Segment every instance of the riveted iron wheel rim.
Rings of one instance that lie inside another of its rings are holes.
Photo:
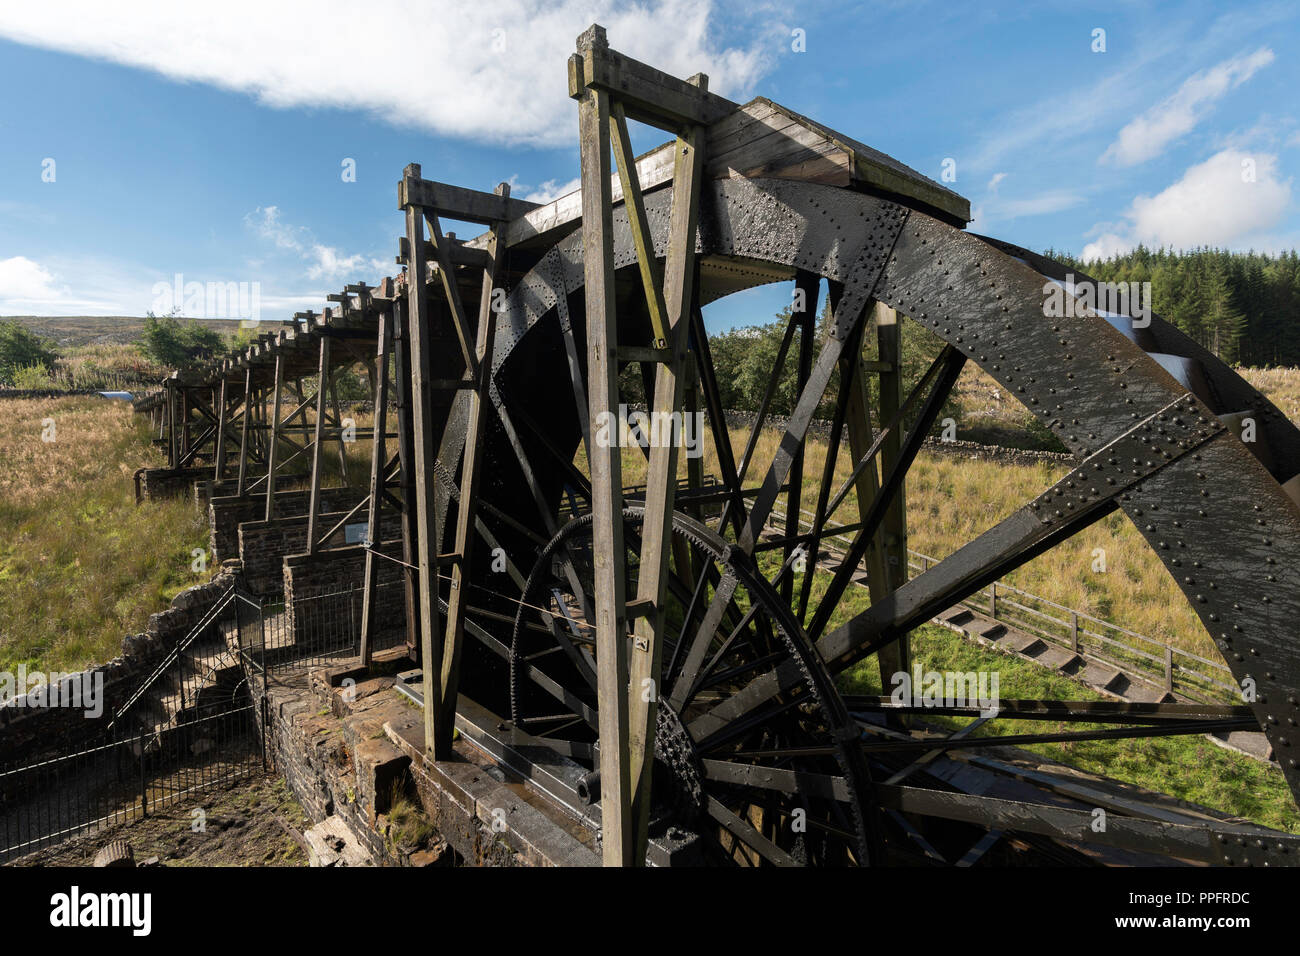
[[[1300,794],[1295,734],[1300,715],[1300,651],[1291,624],[1300,617],[1300,510],[1279,485],[1300,471],[1300,432],[1258,392],[1217,361],[1202,353],[1215,384],[1214,407],[1192,393],[1106,320],[1090,313],[1056,321],[1043,317],[1043,272],[1064,267],[1031,257],[959,230],[890,201],[829,186],[769,180],[731,179],[714,183],[705,192],[699,235],[702,301],[806,271],[843,285],[845,297],[880,300],[939,335],[998,381],[1056,434],[1079,463],[1182,398],[1184,413],[1210,424],[1233,406],[1253,408],[1272,459],[1268,468],[1234,434],[1222,429],[1191,452],[1154,469],[1118,500],[1161,559],[1211,634],[1238,683],[1255,686],[1254,713],[1272,744],[1293,794]],[[505,413],[545,391],[515,384],[517,375],[553,364],[562,328],[573,328],[582,347],[583,242],[579,231],[556,244],[514,288],[497,320],[492,398]],[[516,514],[537,513],[521,500],[522,484],[509,478],[518,455],[497,423],[488,435],[486,500]],[[620,279],[631,282],[636,260],[625,213],[614,210],[615,261]],[[664,254],[668,192],[659,190],[646,198],[657,255]],[[578,447],[578,411],[556,398],[547,419],[565,419],[551,433]],[[1182,334],[1154,316],[1151,331],[1170,351],[1197,354]],[[558,508],[565,479],[557,474],[543,476],[544,492]],[[451,434],[443,458],[459,452]],[[559,374],[551,382],[551,394],[565,382]]]

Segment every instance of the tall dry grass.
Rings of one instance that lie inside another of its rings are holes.
[[[1235,369],[1238,373],[1272,402],[1293,421],[1300,422],[1300,369],[1288,367],[1262,368],[1252,368],[1242,367]]]
[[[1159,559],[1125,515],[1115,513],[1015,571],[1005,579],[1006,583],[1177,647],[1217,660],[1218,650]],[[905,491],[910,549],[941,560],[1005,518],[1059,480],[1069,469],[1053,463],[1022,465],[950,457],[922,451],[910,473]],[[827,441],[811,440],[805,457],[802,508],[814,512],[825,463]],[[745,484],[757,485],[776,452],[782,434],[771,428],[760,434]],[[622,452],[624,484],[643,483],[647,466],[644,454],[636,448]],[[850,491],[830,522],[842,525],[856,520],[856,492]],[[847,447],[837,457],[832,493],[837,492],[852,472]],[[720,475],[714,442],[706,438],[703,462],[707,474]],[[732,429],[729,437],[738,461],[749,435],[746,430]],[[1104,571],[1094,571],[1098,548],[1104,553]],[[679,460],[678,475],[687,476],[685,457]],[[585,471],[585,458],[580,450],[575,463]]]
[[[129,404],[92,397],[0,401],[0,668],[11,669],[21,663],[44,670],[73,670],[113,658],[119,651],[122,636],[143,630],[150,614],[163,609],[178,591],[205,578],[191,571],[192,549],[206,546],[205,521],[191,500],[163,501],[136,508],[131,477],[137,467],[164,465],[161,454],[149,445],[146,419],[134,415]]]

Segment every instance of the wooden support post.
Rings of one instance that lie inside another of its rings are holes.
[[[389,362],[392,349],[392,318],[389,312],[381,312],[378,317],[377,356],[372,380],[374,384],[373,397],[375,410],[372,453],[364,578],[364,589],[360,652],[361,665],[368,666],[371,662],[377,617],[378,559],[374,552],[382,543],[381,519],[382,504],[385,487],[387,458],[386,445]]]
[[[589,424],[597,430],[617,414],[619,341],[614,288],[610,151],[613,146],[654,339],[652,355],[640,360],[658,362],[649,404],[660,427],[682,413],[685,362],[691,313],[696,304],[694,256],[708,96],[707,79],[701,74],[683,84],[610,52],[603,28],[594,25],[578,38],[578,51],[569,61],[570,96],[579,101],[579,117],[586,310],[587,314]],[[628,658],[620,440],[590,448],[603,854],[605,865],[642,865],[645,859],[662,651],[663,601],[669,569],[679,436],[673,434],[650,449],[636,603],[649,612],[636,615],[632,649]],[[627,116],[677,132],[668,246],[661,284],[626,124]],[[621,422],[602,430],[621,437]]]
[[[214,482],[221,483],[225,478],[226,447],[228,423],[229,417],[228,388],[229,380],[227,376],[223,375],[220,385],[217,411],[218,418],[214,450]]]
[[[180,394],[181,422],[181,433],[182,437],[180,453],[182,458],[188,457],[191,447],[191,405],[189,391],[187,387],[182,386],[179,390]],[[174,467],[180,467],[178,462]]]
[[[267,458],[265,521],[274,518],[274,499],[276,480],[276,472],[280,438],[282,394],[284,382],[284,371],[285,353],[281,351],[276,354],[275,362],[273,406]]]
[[[173,381],[169,380],[166,386],[168,443],[169,467],[175,468],[180,457],[178,446],[179,437],[177,407],[177,390]]]
[[[877,302],[874,309],[879,361],[889,367],[879,375],[880,417],[882,425],[893,420],[905,399],[900,330],[897,313],[883,303]],[[897,590],[906,582],[908,574],[905,485],[901,483],[882,520],[878,539],[888,573],[890,590]],[[910,650],[908,637],[904,636],[881,651],[877,658],[886,687],[893,672],[910,672]],[[888,475],[902,455],[903,429],[892,430],[882,444],[880,451],[881,475]]]
[[[411,388],[412,377],[409,344],[409,321],[403,300],[397,297],[392,304],[392,333],[394,345],[394,367],[398,424],[398,449],[402,511],[404,597],[406,602],[407,648],[412,657],[418,654],[420,640],[418,574],[415,568],[415,555],[418,543],[418,510],[415,503],[414,480],[414,435]]]
[[[841,358],[841,387],[849,389],[846,411],[846,423],[852,460],[855,464],[862,459],[871,447],[874,440],[869,389],[860,347]],[[895,586],[887,564],[882,535],[878,534],[867,552],[866,561],[869,591],[873,605],[884,601]],[[880,482],[876,463],[872,462],[859,476],[855,484],[855,497],[859,521],[866,521],[872,504],[879,492]],[[893,655],[886,651],[881,658],[882,679],[886,688],[894,686],[890,679],[898,670],[897,666],[885,675],[886,661],[893,667]]]
[[[343,486],[350,486],[350,481],[346,450],[348,443],[346,439],[337,392],[337,385],[333,375],[328,375],[328,387],[334,418],[334,424],[339,432],[337,442],[340,467],[340,480]]]
[[[419,575],[420,643],[426,753],[436,757],[435,748],[441,729],[438,724],[443,712],[440,672],[443,638],[439,622],[438,589],[438,555],[442,534],[441,520],[436,507],[433,465],[439,452],[433,431],[430,391],[432,387],[430,330],[431,306],[426,288],[427,266],[424,233],[424,218],[422,208],[408,203],[405,207],[408,247],[408,324],[411,355],[411,389],[414,465],[414,498],[418,530],[415,560]],[[406,166],[405,176],[420,178],[420,168],[417,163]]]
[[[255,422],[253,409],[254,393],[252,386],[252,366],[246,369],[245,378],[243,408],[241,427],[237,485],[236,494],[241,497],[246,493],[248,457],[250,450],[248,441],[250,424]]]
[[[477,370],[474,387],[470,392],[459,492],[454,550],[455,562],[452,566],[446,629],[441,670],[443,715],[440,730],[445,739],[437,741],[437,752],[451,754],[451,732],[455,721],[461,653],[464,637],[468,571],[471,562],[477,511],[478,491],[482,469],[482,436],[485,429],[488,403],[488,377],[491,370],[495,332],[492,309],[496,273],[505,223],[502,219],[493,225],[487,249],[489,260],[483,272],[481,294],[475,333],[475,362],[467,371]],[[494,193],[504,199],[509,199],[510,186],[501,182]]]
[[[796,322],[799,334],[799,347],[795,395],[802,395],[811,374],[817,315],[820,278],[814,274],[802,271],[796,274],[796,301],[803,308],[793,313],[792,321]],[[803,478],[805,459],[806,438],[800,445],[792,461],[789,472],[786,511],[785,534],[788,539],[800,535]],[[789,604],[793,598],[794,574],[786,574],[780,582],[780,592],[783,600]],[[806,574],[814,574],[816,555],[807,554]],[[788,561],[796,545],[787,542],[784,551],[784,560]],[[780,374],[781,370],[777,369],[773,374]]]
[[[328,334],[322,334],[320,342],[316,403],[316,420],[314,424],[314,438],[312,446],[312,453],[307,536],[307,554],[314,554],[317,547],[317,533],[320,504],[322,454],[326,409],[326,393],[330,372],[330,359],[331,339]]]
[[[637,843],[635,860],[642,863],[646,848],[657,717],[658,684],[662,663],[664,618],[663,603],[668,578],[678,454],[678,436],[670,434],[664,442],[660,426],[661,441],[651,448],[646,480],[646,494],[637,600],[651,602],[651,615],[636,618],[630,663],[629,730],[630,761]],[[653,414],[661,423],[681,414],[690,312],[695,304],[695,243],[698,218],[704,130],[696,126],[678,138],[663,292],[671,360],[657,368]],[[688,576],[688,567],[679,571]]]
[[[627,866],[636,864],[628,740],[628,666],[622,506],[621,449],[617,438],[603,444],[593,440],[589,449],[592,487],[594,575],[602,827],[602,859],[606,866]],[[579,54],[570,59],[570,93],[579,99],[582,216],[588,356],[589,421],[592,428],[618,414],[617,320],[615,302],[610,144],[610,94],[575,81],[574,70],[581,71],[583,48],[609,48],[603,34],[592,30],[579,38]],[[607,430],[617,436],[617,424]]]
[[[688,454],[687,467],[688,487],[697,489],[703,487],[705,477],[703,451],[704,438],[703,429],[695,429],[694,424],[702,409],[700,382],[697,362],[692,360],[686,363],[686,384],[684,404],[684,429],[691,428],[694,437],[698,444],[695,455]],[[700,521],[704,521],[704,505],[696,503],[689,509],[691,516]],[[724,421],[722,433],[726,434]]]

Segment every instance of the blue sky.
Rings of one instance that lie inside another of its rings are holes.
[[[1083,6],[1077,3],[752,3],[481,0],[464,6],[398,2],[230,3],[216,9],[81,2],[7,5],[0,14],[0,315],[142,314],[179,272],[187,281],[258,283],[262,319],[279,320],[353,281],[391,275],[401,223],[395,187],[406,162],[421,162],[425,176],[482,189],[510,180],[516,196],[548,199],[577,177],[576,105],[566,96],[565,62],[577,34],[595,19],[607,26],[612,46],[680,75],[706,71],[713,90],[742,101],[760,93],[883,151],[937,179],[949,158],[955,163],[954,189],[970,199],[977,218],[970,228],[1029,246],[1097,256],[1135,244],[1280,249],[1300,245],[1300,218],[1293,179],[1300,156],[1300,4],[1126,3]],[[789,293],[773,289],[733,297],[708,309],[711,329],[767,321]],[[355,160],[355,182],[344,182],[343,163]],[[804,31],[806,51],[792,50],[795,30]],[[641,133],[637,149],[653,146],[659,137]]]

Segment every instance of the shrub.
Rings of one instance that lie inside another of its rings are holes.
[[[53,343],[34,333],[16,320],[0,323],[0,384],[13,384],[14,378],[19,369],[28,369],[36,365],[47,369],[52,366],[58,356]]]
[[[13,387],[20,390],[32,390],[49,389],[55,387],[55,383],[51,377],[49,370],[45,365],[35,364],[20,366],[14,370],[10,378]]]
[[[193,320],[182,320],[173,315],[158,316],[148,311],[145,321],[145,326],[139,345],[142,352],[153,361],[170,369],[189,367],[205,363],[224,353],[226,346],[221,334]]]

